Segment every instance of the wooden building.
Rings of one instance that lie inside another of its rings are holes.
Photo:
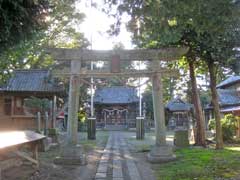
[[[191,122],[192,114],[192,104],[187,103],[182,100],[179,98],[175,98],[168,102],[166,106],[165,107],[166,119],[168,124],[167,125],[168,129],[172,130],[181,129],[188,129]]]
[[[232,114],[236,116],[240,116],[240,76],[231,76],[217,85],[217,89],[219,100],[220,110],[222,114],[222,115],[231,113]],[[211,103],[205,107],[205,113],[207,122],[208,124],[209,119],[215,118],[214,117],[213,108]]]
[[[57,84],[51,76],[51,73],[47,70],[15,70],[12,76],[5,85],[1,87],[0,92],[0,130],[9,129],[37,129],[36,113],[37,109],[30,109],[25,106],[25,100],[33,96],[39,98],[47,98],[51,104],[51,108],[48,110],[49,116],[49,122],[48,127],[53,127],[54,123],[56,107],[56,97],[63,93],[63,88]]]
[[[136,119],[138,108],[139,98],[138,100],[137,94],[135,89],[130,87],[116,86],[114,87],[108,87],[100,89],[97,89],[94,96],[94,105],[96,114],[97,124],[98,127],[103,127],[111,129],[112,128],[124,128],[131,127],[136,125]]]

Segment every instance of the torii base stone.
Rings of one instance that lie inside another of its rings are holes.
[[[62,148],[60,155],[54,159],[54,163],[60,165],[86,165],[87,163],[86,156],[83,152],[83,149],[80,144],[79,146],[78,144],[76,145],[67,145],[67,146]]]
[[[171,161],[176,160],[176,156],[177,155],[173,154],[173,151],[172,146],[166,145],[162,145],[158,146],[154,146],[148,154],[147,157],[149,162],[154,163],[163,163]]]

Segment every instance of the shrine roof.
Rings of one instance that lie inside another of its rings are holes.
[[[240,93],[234,89],[218,89],[219,101],[220,105],[231,105],[240,104]]]
[[[12,76],[8,81],[1,89],[1,91],[8,92],[37,92],[54,93],[63,92],[63,87],[58,84],[57,83],[51,76],[49,70],[32,69],[30,70],[16,70],[14,71]]]
[[[240,82],[240,76],[233,76],[229,77],[220,83],[215,87],[219,88],[224,88],[232,85],[238,82]]]
[[[115,86],[113,87],[107,87],[99,89],[96,90],[94,97],[94,103],[97,104],[126,104],[135,103],[139,101],[135,88],[129,87],[119,86]]]
[[[173,99],[167,103],[168,104],[164,107],[170,111],[174,112],[175,111],[190,111],[192,107],[192,104],[184,102],[184,101],[179,98],[174,98],[176,99]]]
[[[238,108],[240,104],[240,92],[234,89],[219,89],[217,90],[219,99],[219,104],[221,107],[221,111],[224,111],[226,108],[227,106],[227,110],[229,108],[233,108],[233,110],[236,106]],[[213,108],[212,103],[209,103],[206,107],[205,105],[205,109],[211,109]]]

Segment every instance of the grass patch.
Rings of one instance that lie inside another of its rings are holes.
[[[84,151],[90,151],[88,150],[93,149],[97,147],[104,147],[106,145],[109,135],[110,134],[106,131],[97,131],[96,138],[96,140],[88,140],[87,137],[87,133],[82,133],[80,134],[81,138],[80,143],[83,147],[84,149]]]
[[[106,144],[109,136],[109,133],[105,131],[97,131],[96,138],[96,140],[88,140],[86,132],[81,132],[78,134],[79,144],[82,145],[84,153],[85,152],[87,152],[91,150],[95,149],[99,147],[101,148],[105,147]],[[63,136],[59,138],[64,138],[65,138],[64,142],[61,145],[51,149],[49,151],[45,152],[40,152],[40,159],[45,162],[52,162],[53,159],[58,156],[62,153],[63,149],[67,149],[69,147],[67,143],[66,135],[63,137]]]
[[[158,180],[194,180],[192,179],[201,180],[213,180],[220,177],[226,179],[236,179],[240,177],[240,154],[239,147],[235,148],[231,147],[232,148],[226,148],[218,151],[213,149],[180,149],[176,151],[176,154],[179,159],[175,161],[164,164],[158,165],[154,165],[154,169]]]

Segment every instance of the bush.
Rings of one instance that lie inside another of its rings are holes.
[[[78,113],[78,130],[84,132],[88,131],[87,130],[87,116],[85,110],[81,109],[80,110]]]
[[[226,114],[228,115],[225,115],[223,119],[221,119],[222,130],[223,136],[223,140],[225,141],[229,141],[233,140],[233,138],[236,133],[237,127],[237,123],[238,117],[235,116],[231,114]],[[208,125],[210,130],[214,129],[215,131],[216,126],[215,119],[212,119],[210,120]]]
[[[215,120],[216,119],[210,119],[208,123],[208,126],[209,130],[215,130],[216,125]]]

